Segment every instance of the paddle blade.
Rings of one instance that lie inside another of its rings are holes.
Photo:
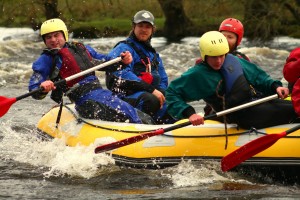
[[[3,96],[0,96],[0,117],[1,117],[6,114],[9,109],[13,103],[14,103],[18,100],[15,98],[7,98]]]
[[[287,135],[286,131],[281,133],[277,134],[269,134],[254,140],[242,146],[238,149],[234,151],[226,156],[221,160],[221,168],[224,172],[229,170],[233,168],[241,163],[246,160],[271,146],[278,140],[283,137]]]
[[[103,145],[96,147],[94,152],[96,153],[100,153],[111,150],[128,145],[134,143],[138,142],[153,136],[162,134],[166,131],[163,129],[157,129],[157,130],[142,134],[128,138],[115,142]]]

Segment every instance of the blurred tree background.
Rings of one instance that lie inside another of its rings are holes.
[[[0,26],[9,27],[31,27],[36,30],[38,30],[42,22],[49,18],[58,17],[64,20],[68,27],[70,32],[73,32],[74,37],[85,38],[110,37],[117,36],[126,36],[129,32],[131,28],[131,20],[134,14],[138,11],[144,9],[148,10],[154,14],[157,28],[156,36],[164,36],[170,41],[179,41],[181,38],[189,36],[200,36],[205,32],[211,30],[217,30],[220,24],[225,18],[232,17],[239,19],[243,22],[245,30],[245,37],[251,40],[267,41],[276,36],[287,36],[300,38],[300,0],[265,0],[261,1],[255,0],[179,0],[13,0],[0,0]]]

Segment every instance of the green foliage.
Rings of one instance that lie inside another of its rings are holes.
[[[70,31],[81,29],[94,29],[101,33],[110,30],[114,30],[115,33],[127,34],[131,27],[131,20],[134,14],[138,11],[146,8],[148,10],[154,13],[156,18],[155,22],[158,29],[162,29],[164,22],[163,14],[156,0],[58,0],[58,10],[61,14],[60,17],[64,20]],[[0,22],[0,26],[11,27],[29,27],[40,24],[46,20],[45,15],[44,0],[21,0],[17,1],[5,0],[0,0],[1,12],[0,10],[1,17]]]
[[[262,18],[262,21],[247,24],[252,17],[244,17],[250,11],[244,9],[249,0],[183,0],[183,5],[187,16],[196,24],[195,31],[191,31],[191,36],[199,35],[199,32],[218,29],[220,22],[229,17],[233,17],[241,20],[245,26],[245,36],[256,28],[258,30],[253,32],[266,34],[270,32],[274,34],[278,34],[296,36],[300,35],[298,30],[300,25],[299,20],[291,12],[299,13],[299,6],[296,0],[284,0],[270,1],[270,6],[265,10],[268,14],[269,18]],[[165,20],[162,10],[157,0],[58,0],[58,9],[60,16],[66,23],[70,31],[79,32],[84,33],[89,30],[93,30],[97,36],[127,35],[131,28],[131,20],[134,14],[138,11],[144,9],[151,11],[154,15],[156,19],[157,33],[159,34],[163,28]],[[37,28],[42,22],[46,20],[45,13],[44,2],[50,0],[0,0],[0,26],[11,27],[30,27]],[[294,10],[288,9],[288,5]],[[260,1],[254,0],[254,3]]]

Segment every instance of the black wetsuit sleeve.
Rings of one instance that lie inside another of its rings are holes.
[[[272,90],[276,93],[278,92],[275,90],[279,87],[281,87],[281,85],[275,82],[271,85]]]
[[[182,114],[185,118],[189,118],[191,115],[196,114],[196,113],[195,109],[191,106],[187,107],[182,113]]]

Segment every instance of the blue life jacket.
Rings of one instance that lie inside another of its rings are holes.
[[[118,46],[121,43],[127,44],[129,46],[137,53],[139,61],[134,63],[130,70],[135,76],[141,78],[141,80],[136,80],[136,78],[128,77],[124,77],[120,81],[120,77],[116,77],[116,73],[106,73],[106,82],[107,88],[118,94],[123,94],[130,95],[136,92],[137,90],[132,90],[132,86],[140,89],[138,91],[146,91],[153,88],[157,89],[163,93],[166,88],[161,88],[161,80],[166,77],[161,77],[161,74],[159,72],[159,60],[156,53],[154,49],[149,47],[149,49],[142,49],[135,44],[134,40],[130,38],[119,42],[114,46]],[[145,80],[143,74],[148,73],[146,77],[151,76],[152,81],[150,83]],[[143,50],[147,51],[152,56],[147,56]],[[149,64],[151,69],[149,72]],[[146,82],[144,83],[141,82]]]
[[[225,109],[240,105],[244,103],[252,100],[256,93],[254,88],[249,84],[244,74],[241,64],[236,57],[230,54],[227,54],[224,62],[220,70],[220,72],[223,78],[225,90],[222,94],[218,95],[225,97]],[[216,95],[214,95],[211,97],[204,100],[211,105],[216,111],[224,110],[224,107],[222,99]],[[218,90],[218,88],[215,89]]]

